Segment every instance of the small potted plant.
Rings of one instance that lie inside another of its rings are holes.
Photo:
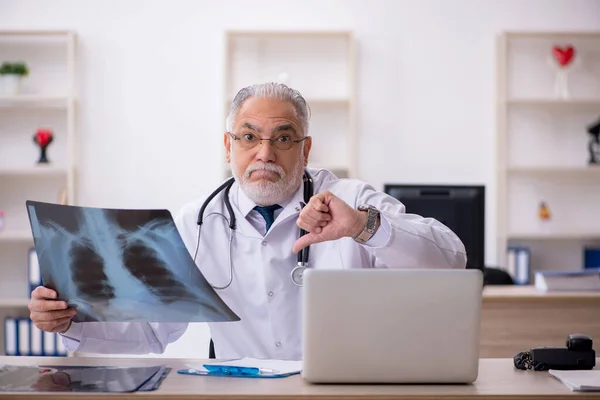
[[[3,62],[0,66],[0,89],[2,90],[2,94],[7,95],[17,95],[20,90],[21,79],[30,73],[26,64],[22,62],[16,62],[12,63],[8,62]]]

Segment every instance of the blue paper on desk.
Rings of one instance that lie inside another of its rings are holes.
[[[302,361],[277,360],[248,358],[242,358],[233,360],[221,361],[199,364],[188,364],[186,369],[180,370],[177,372],[181,374],[210,376],[233,377],[256,378],[281,378],[301,373]]]

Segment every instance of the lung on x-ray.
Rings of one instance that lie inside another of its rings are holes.
[[[240,318],[229,308],[210,285],[195,264],[184,243],[168,210],[129,210],[82,207],[30,201],[26,203],[43,284],[57,292],[59,298],[78,310],[73,322],[101,321],[200,322],[236,321]]]

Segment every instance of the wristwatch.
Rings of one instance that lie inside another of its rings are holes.
[[[374,207],[370,205],[362,205],[357,208],[357,210],[362,211],[367,211],[367,221],[363,230],[358,236],[354,237],[354,240],[359,243],[362,244],[366,242],[374,235],[378,228],[380,224],[380,214],[378,210]]]

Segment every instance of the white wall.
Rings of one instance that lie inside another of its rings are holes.
[[[166,207],[176,211],[182,204],[211,190],[221,179],[220,172],[223,123],[221,119],[223,56],[223,29],[353,29],[358,41],[358,82],[360,149],[360,177],[381,189],[385,182],[411,182],[487,184],[486,261],[495,264],[494,102],[495,90],[495,35],[502,30],[600,30],[600,0],[510,0],[506,1],[444,0],[431,1],[323,0],[284,1],[172,0],[0,0],[0,29],[74,29],[79,37],[80,110],[78,127],[81,136],[79,201],[85,205],[111,207]],[[190,333],[172,354],[205,354],[205,347]],[[389,167],[383,171],[375,167],[374,159]]]

